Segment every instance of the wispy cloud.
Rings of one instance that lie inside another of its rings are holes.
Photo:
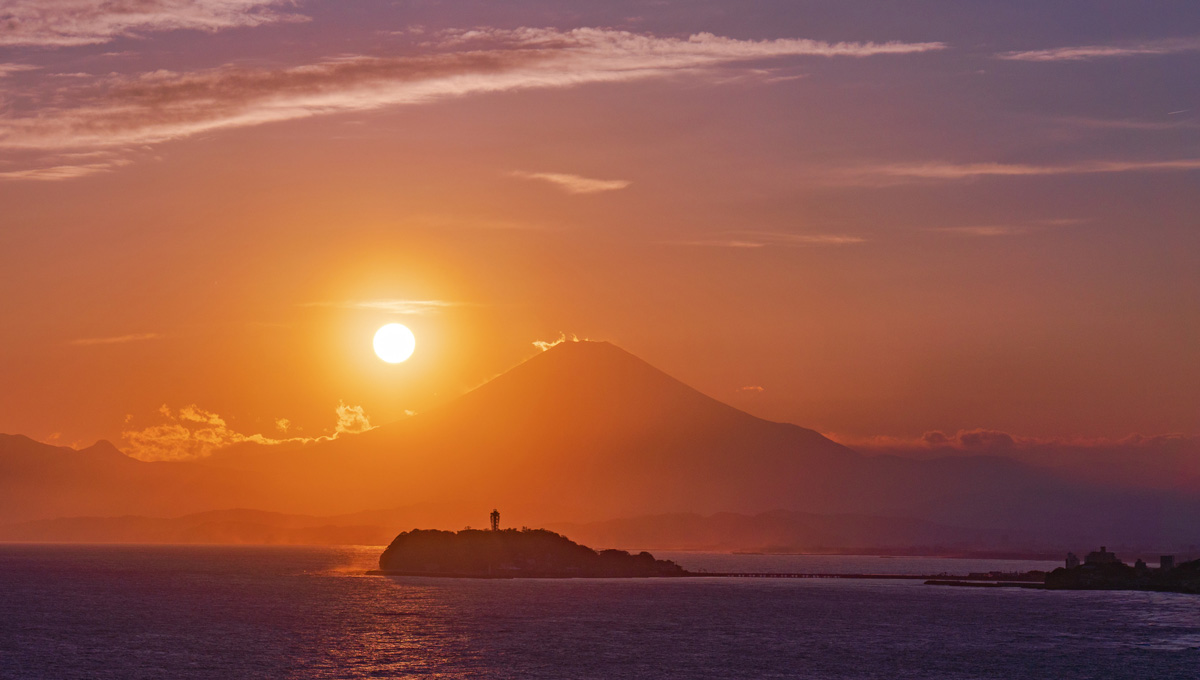
[[[1200,51],[1200,37],[1155,40],[1136,43],[1109,45],[1094,45],[1063,47],[1039,50],[1006,52],[995,55],[1000,59],[1020,61],[1046,62],[1055,61],[1077,61],[1110,58],[1171,54]]]
[[[0,180],[17,181],[21,180],[32,181],[58,181],[74,179],[106,172],[128,165],[132,162],[126,159],[109,160],[76,164],[66,163],[55,165],[0,172]]]
[[[840,184],[885,185],[924,180],[967,180],[985,177],[1009,177],[1142,172],[1172,172],[1200,170],[1200,158],[1153,161],[1088,161],[1068,164],[1052,165],[989,163],[956,163],[942,162],[870,165],[826,172],[825,181]]]
[[[166,336],[156,333],[146,333],[142,334],[132,334],[119,336],[75,339],[64,343],[71,346],[87,346],[102,345],[121,344],[162,339]]]
[[[560,225],[552,223],[543,222],[496,218],[492,216],[453,214],[421,214],[409,217],[406,222],[416,227],[439,230],[448,229],[468,229],[506,231],[549,231],[559,229]]]
[[[129,148],[183,138],[211,131],[337,113],[427,103],[453,97],[518,90],[572,87],[590,83],[631,81],[687,73],[693,75],[736,62],[787,57],[863,57],[919,53],[943,49],[943,43],[833,43],[801,39],[752,41],[698,33],[686,39],[658,37],[604,29],[584,28],[567,31],[545,29],[483,30],[447,33],[426,47],[426,54],[408,57],[346,56],[288,68],[272,69],[234,65],[183,73],[162,70],[136,75],[105,76],[54,97],[55,105],[0,118],[0,148],[49,151],[79,149]]]
[[[0,46],[66,46],[105,43],[119,37],[148,32],[187,29],[213,31],[229,28],[254,26],[282,21],[298,21],[306,18],[293,13],[278,12],[275,8],[294,5],[293,0],[105,0],[8,0],[0,9]]]
[[[38,70],[40,67],[33,65],[17,63],[0,63],[0,79],[15,73],[34,70]]]
[[[368,300],[333,302],[312,302],[299,304],[303,307],[326,307],[380,311],[393,314],[418,315],[434,313],[449,308],[462,306],[466,303],[442,300],[373,299]]]
[[[830,246],[853,245],[865,243],[866,239],[858,236],[833,234],[801,234],[759,231],[726,232],[726,233],[713,238],[672,242],[677,245],[745,249],[754,249],[772,246]]]
[[[626,180],[606,180],[589,178],[573,174],[559,173],[513,171],[508,175],[524,179],[544,181],[554,185],[570,194],[588,194],[619,190],[630,186],[633,182]]]
[[[936,227],[927,228],[926,231],[969,236],[989,237],[994,236],[1004,236],[1024,233],[1029,230],[1023,227],[996,225],[984,225],[978,226]]]
[[[936,227],[927,227],[923,231],[972,237],[994,237],[1020,235],[1056,227],[1063,227],[1080,224],[1086,221],[1075,218],[1056,218],[1039,220],[1016,224],[975,225]]]
[[[1062,123],[1086,128],[1151,131],[1163,131],[1196,128],[1200,128],[1200,121],[1185,118],[1169,120],[1143,120],[1067,117],[1056,119]],[[1177,115],[1186,111],[1180,112],[1169,112],[1165,115]]]
[[[122,432],[122,439],[126,442],[128,454],[135,458],[148,461],[179,460],[194,460],[209,456],[216,450],[239,443],[252,443],[270,446],[288,443],[306,443],[332,440],[347,434],[357,434],[373,429],[362,407],[340,403],[336,409],[337,419],[332,434],[315,437],[296,437],[274,438],[259,434],[244,434],[230,427],[225,419],[217,413],[203,409],[193,404],[174,411],[166,405],[160,406],[159,413],[165,421],[142,429],[129,429]],[[286,418],[279,418],[273,424],[285,434],[292,424]],[[126,417],[127,424],[133,417]]]

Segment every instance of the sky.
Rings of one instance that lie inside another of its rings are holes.
[[[994,431],[1039,441],[1200,435],[1200,17],[1193,2],[773,1],[552,2],[255,0],[8,0],[0,10],[0,431],[76,447],[104,438],[150,458],[197,455],[138,448],[152,428],[213,425],[215,442],[336,436],[432,409],[541,351],[535,344],[571,336],[613,342],[705,393],[762,417],[808,426],[845,441],[926,439],[929,432]],[[374,329],[394,321],[413,328],[418,349],[407,363],[384,364],[370,350]]]

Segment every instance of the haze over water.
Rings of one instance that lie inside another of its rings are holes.
[[[378,556],[378,548],[52,546],[0,545],[0,678],[344,678],[432,676],[452,678],[772,677],[839,678],[1183,678],[1200,668],[1200,610],[1187,595],[940,588],[909,581],[719,579],[507,580],[392,578],[361,575]],[[895,571],[1044,568],[1047,564],[894,558],[796,556],[772,558],[794,571],[859,571],[874,561]],[[754,556],[670,553],[688,568],[754,567]]]

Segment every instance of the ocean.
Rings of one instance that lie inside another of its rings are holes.
[[[368,576],[381,548],[19,545],[0,545],[0,679],[136,678],[871,678],[890,679],[1200,678],[1200,597],[1176,594],[951,588],[900,580],[657,579],[608,580],[476,580]],[[929,573],[1052,568],[1058,563],[847,556],[769,556],[663,552],[689,569],[798,572]]]

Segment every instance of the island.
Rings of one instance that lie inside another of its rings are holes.
[[[498,528],[498,513],[493,513],[493,528],[489,530],[465,529],[459,532],[416,529],[399,534],[379,557],[379,573],[393,575],[487,578],[610,578],[687,576],[691,574],[672,561],[655,559],[648,551],[636,554],[614,549],[597,551],[574,542],[564,536],[545,529],[502,529]]]

